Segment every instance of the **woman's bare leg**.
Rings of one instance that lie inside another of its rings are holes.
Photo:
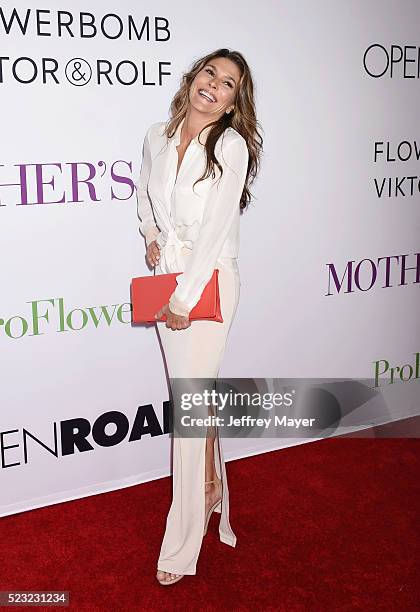
[[[217,481],[210,484],[205,484],[205,516],[207,516],[208,510],[215,504],[218,499],[221,499],[222,494],[221,481],[217,475],[215,464],[214,451],[214,447],[216,432],[214,427],[209,427],[206,442],[205,465],[205,482],[213,481]]]

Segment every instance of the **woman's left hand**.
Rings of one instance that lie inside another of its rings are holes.
[[[179,330],[187,328],[191,325],[189,318],[174,313],[169,309],[169,304],[165,304],[155,315],[155,319],[159,319],[161,316],[166,315],[166,327],[175,330]]]

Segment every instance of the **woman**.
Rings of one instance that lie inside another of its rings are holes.
[[[156,319],[166,314],[166,321],[157,321],[157,327],[170,379],[217,378],[230,328],[238,305],[240,286],[238,263],[240,211],[249,203],[250,195],[247,184],[250,177],[254,180],[258,166],[262,139],[257,132],[252,80],[248,64],[239,52],[220,49],[195,62],[191,70],[184,75],[181,86],[171,103],[171,121],[155,123],[148,129],[144,142],[142,167],[136,183],[141,234],[145,236],[148,261],[159,274],[178,272],[176,288],[169,300],[156,314]],[[161,585],[173,584],[187,574],[194,575],[203,537],[207,530],[207,524],[213,510],[220,513],[219,535],[222,542],[235,547],[236,537],[229,523],[229,498],[224,459],[217,432],[208,430],[207,438],[173,438],[173,496],[157,566],[157,578]],[[223,323],[210,321],[190,321],[188,315],[198,301],[215,268],[219,270],[219,290]]]

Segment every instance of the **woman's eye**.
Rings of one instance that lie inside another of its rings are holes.
[[[213,75],[214,73],[212,69],[208,68],[206,68],[205,71]],[[230,88],[234,87],[233,86],[230,81],[226,81],[223,83],[227,83]]]

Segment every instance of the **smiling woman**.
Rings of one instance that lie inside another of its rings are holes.
[[[183,77],[181,86],[172,101],[170,122],[157,122],[148,128],[144,141],[143,162],[139,178],[136,182],[140,229],[146,240],[147,258],[158,274],[178,272],[176,290],[155,316],[166,315],[166,321],[156,321],[157,329],[166,363],[175,414],[179,414],[176,381],[196,379],[216,380],[222,361],[229,332],[239,303],[240,279],[238,263],[240,214],[250,200],[248,182],[256,176],[263,141],[257,130],[251,73],[245,59],[239,52],[221,49],[197,61]],[[216,428],[210,427],[202,438],[174,436],[173,445],[173,500],[167,517],[166,528],[159,556],[157,578],[161,585],[173,584],[187,574],[194,575],[203,538],[212,512],[220,514],[219,535],[222,542],[234,547],[237,540],[229,522],[229,493],[223,451]],[[219,293],[223,322],[189,321],[189,313],[198,301],[215,268],[219,270]]]

